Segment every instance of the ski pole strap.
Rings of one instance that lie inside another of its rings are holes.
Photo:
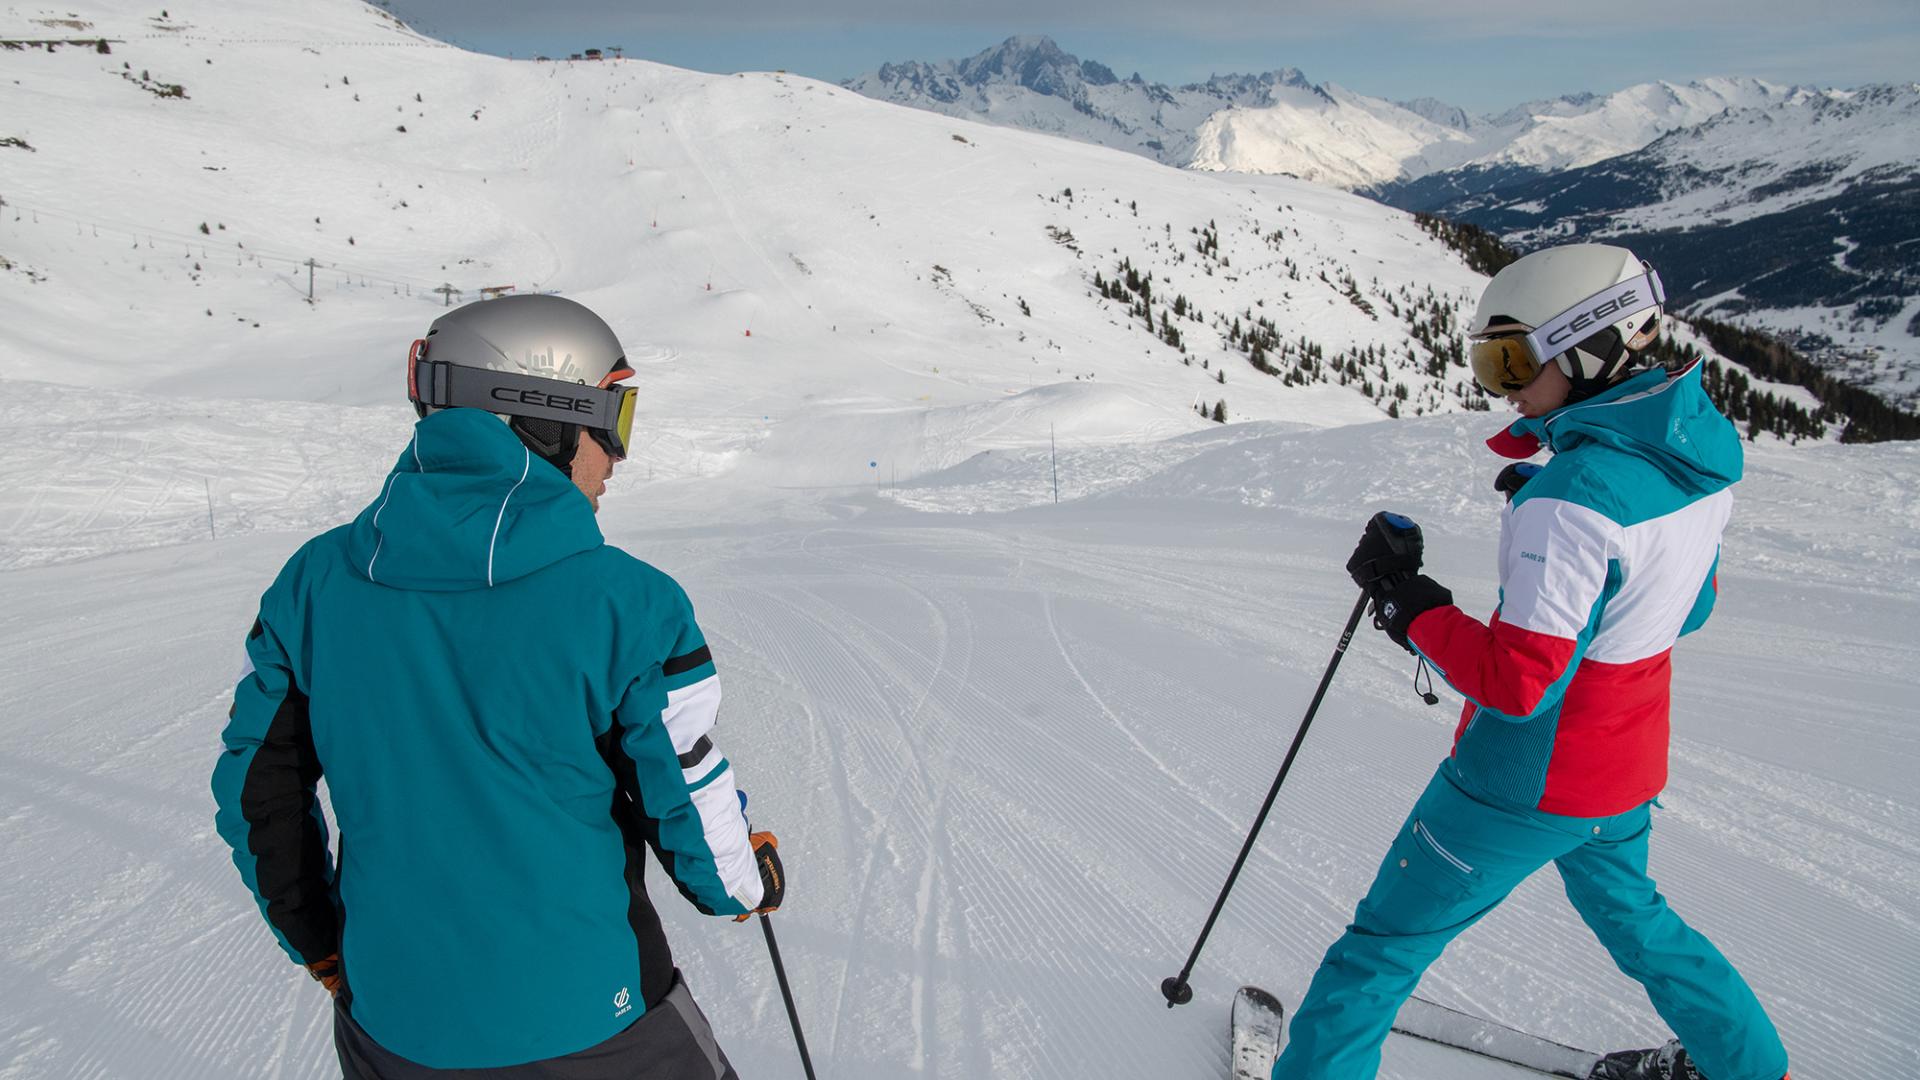
[[[578,425],[597,430],[613,430],[617,424],[625,389],[606,389],[517,373],[462,366],[416,358],[410,382],[412,400],[433,408],[462,407]]]

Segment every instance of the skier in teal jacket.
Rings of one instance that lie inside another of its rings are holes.
[[[412,1077],[447,1068],[517,1067],[498,1076],[733,1077],[681,979],[642,880],[649,845],[681,893],[703,913],[744,918],[780,905],[785,879],[771,833],[749,835],[732,768],[712,737],[721,695],[713,660],[684,591],[666,574],[603,542],[594,511],[631,432],[634,395],[616,335],[587,308],[555,296],[487,300],[446,314],[408,356],[410,396],[423,417],[377,497],[357,519],[304,544],[262,597],[213,779],[218,829],[282,948],[334,993],[336,1046],[345,1077]],[[325,777],[340,843],[335,859],[315,785]]]

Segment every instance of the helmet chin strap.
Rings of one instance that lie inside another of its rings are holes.
[[[1617,332],[1608,332],[1609,343],[1607,354],[1602,357],[1577,346],[1555,358],[1555,362],[1567,376],[1571,385],[1567,400],[1568,405],[1595,397],[1618,382],[1627,367],[1632,355]],[[1596,375],[1588,376],[1583,358],[1590,358],[1598,364]]]
[[[520,417],[508,418],[508,426],[532,454],[540,457],[571,480],[571,464],[578,447],[579,426],[570,424],[556,424],[559,429],[557,442],[551,445],[528,427]]]

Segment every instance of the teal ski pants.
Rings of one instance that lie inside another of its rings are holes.
[[[1498,905],[1518,884],[1549,861],[1557,865],[1572,904],[1624,973],[1643,985],[1653,1005],[1710,1080],[1781,1080],[1788,1068],[1786,1052],[1752,990],[1716,947],[1670,909],[1647,873],[1650,803],[1613,817],[1579,818],[1490,806],[1460,789],[1443,763],[1396,837],[1347,931],[1327,952],[1290,1024],[1288,1041],[1272,1072],[1273,1080],[1374,1080],[1393,1019],[1426,970],[1453,938]]]

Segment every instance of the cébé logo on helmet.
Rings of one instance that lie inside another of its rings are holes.
[[[532,405],[573,412],[590,413],[594,411],[592,400],[535,389],[516,390],[504,387],[494,387],[489,394],[494,400],[510,404]]]
[[[1577,315],[1564,326],[1557,329],[1546,337],[1549,344],[1557,345],[1565,341],[1575,332],[1584,330],[1600,322],[1603,316],[1623,311],[1638,304],[1638,289],[1633,289],[1605,301],[1591,310]]]

